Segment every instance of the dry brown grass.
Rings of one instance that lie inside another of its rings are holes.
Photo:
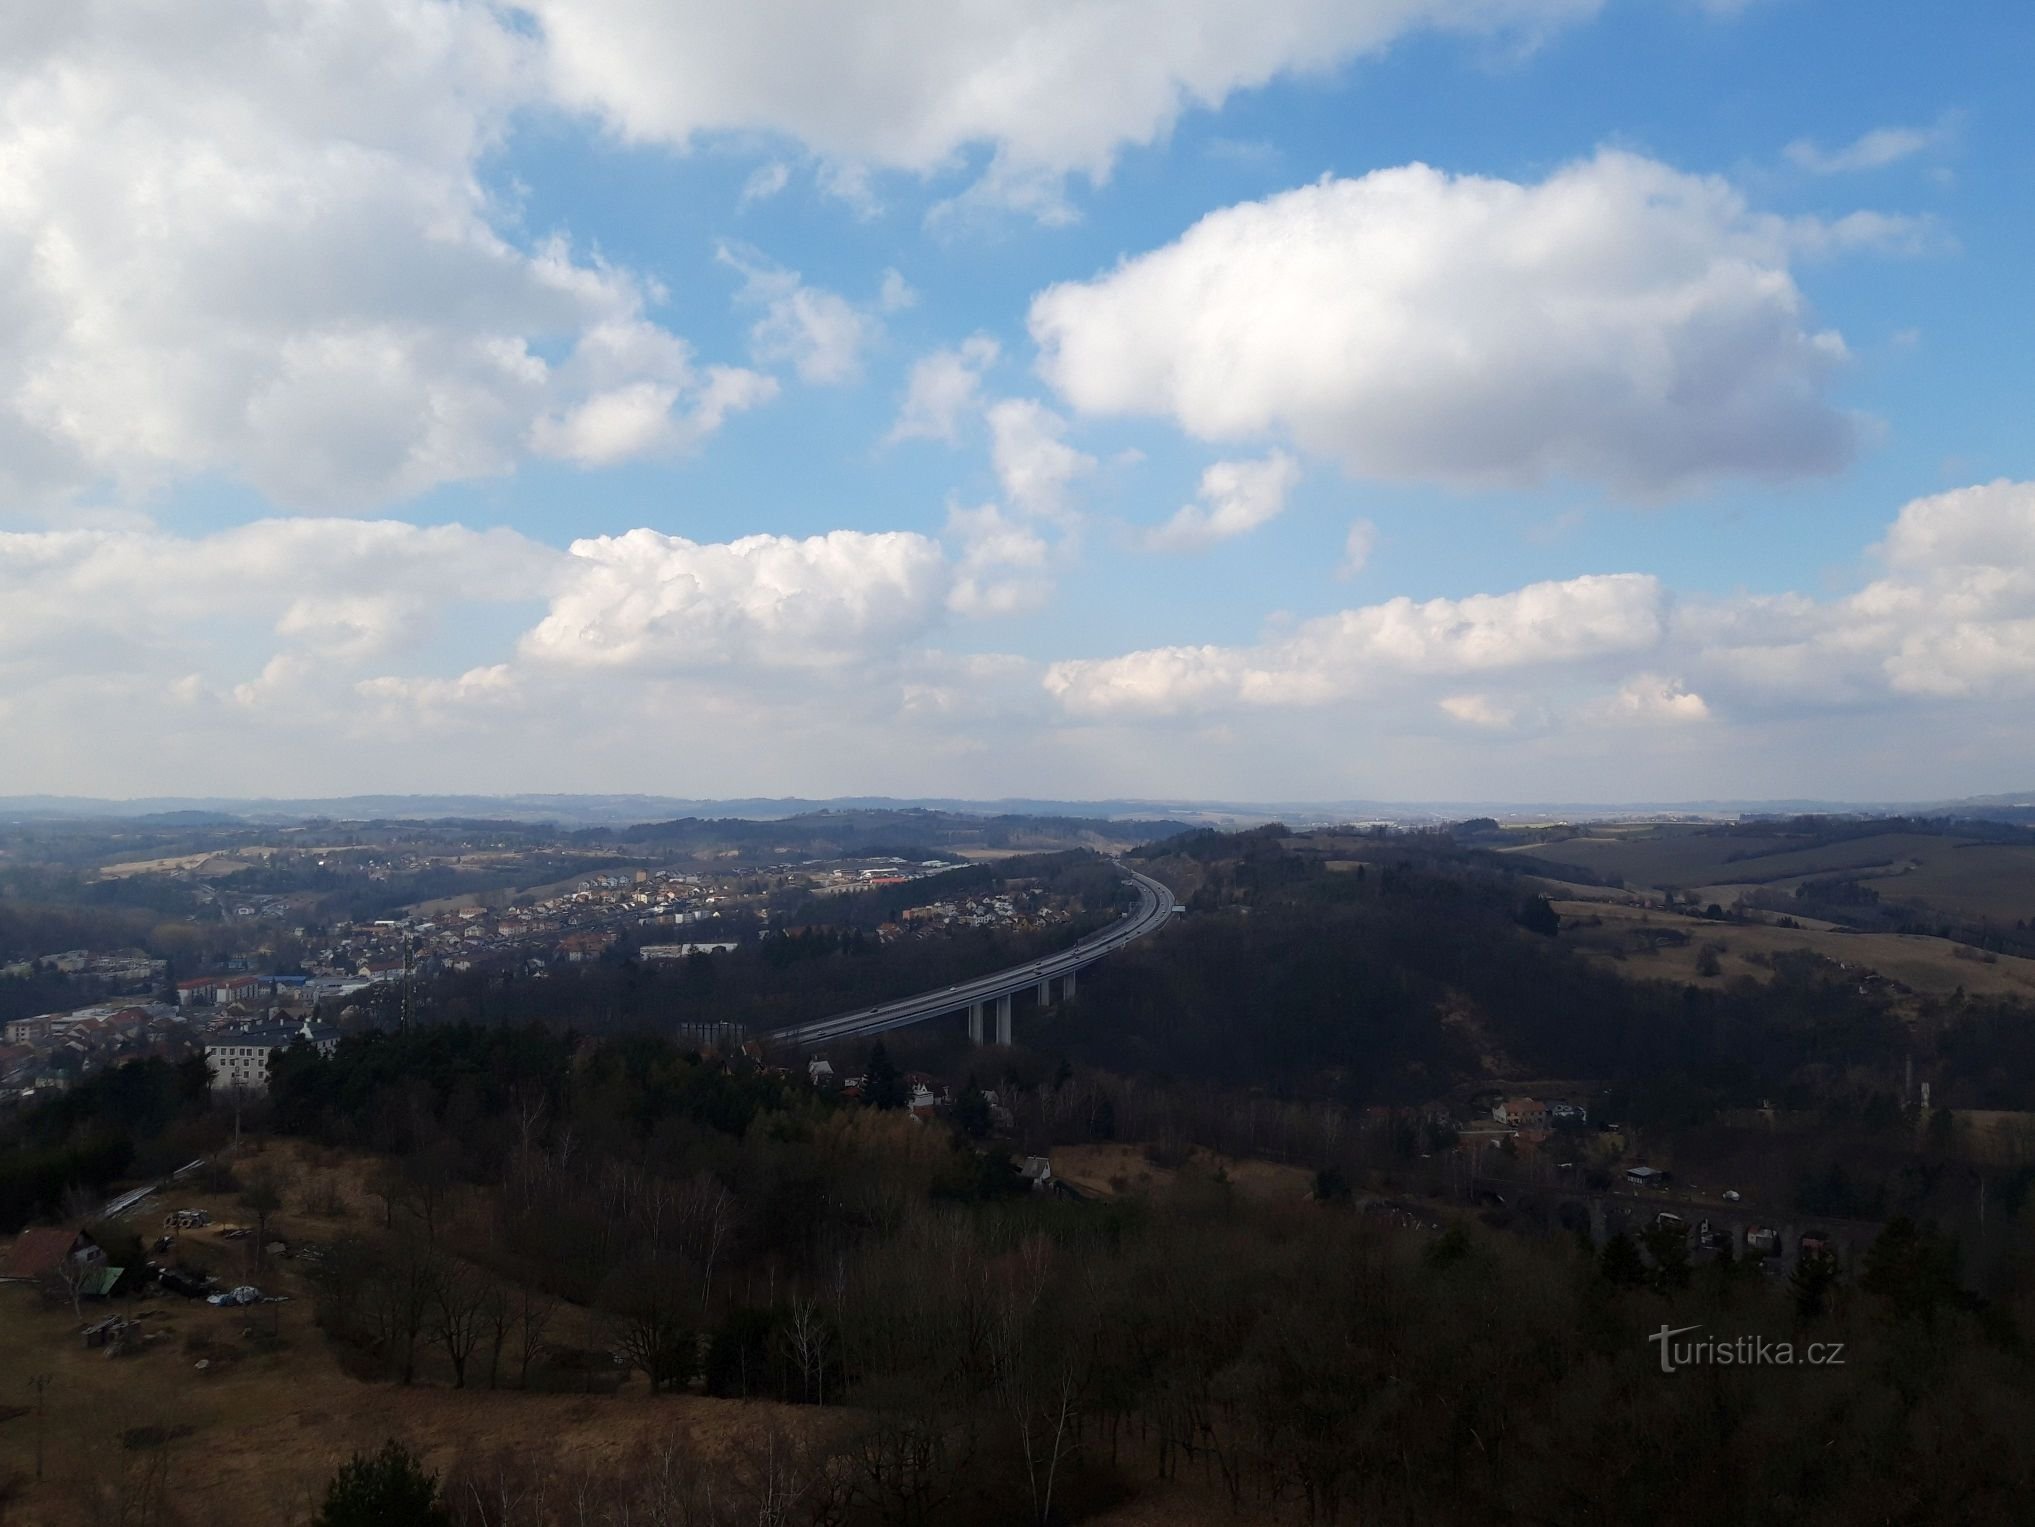
[[[1054,1175],[1082,1190],[1105,1198],[1126,1194],[1162,1194],[1179,1184],[1183,1171],[1206,1178],[1221,1170],[1238,1192],[1263,1202],[1298,1202],[1312,1194],[1313,1176],[1303,1168],[1261,1160],[1231,1158],[1195,1146],[1188,1152],[1183,1169],[1154,1165],[1141,1145],[1117,1142],[1055,1147],[1051,1155]]]
[[[22,1286],[0,1287],[0,1406],[32,1403],[28,1377],[50,1374],[44,1418],[45,1477],[4,1520],[63,1526],[132,1518],[138,1491],[167,1487],[178,1522],[279,1524],[306,1521],[333,1470],[352,1453],[400,1437],[441,1470],[464,1450],[557,1448],[575,1459],[599,1461],[676,1431],[709,1457],[792,1416],[795,1408],[685,1396],[649,1397],[639,1380],[612,1396],[455,1390],[439,1382],[406,1388],[351,1378],[316,1327],[304,1263],[284,1256],[252,1269],[248,1241],[226,1239],[220,1231],[248,1218],[236,1195],[181,1190],[146,1202],[129,1222],[152,1238],[167,1208],[206,1208],[215,1224],[180,1236],[177,1257],[197,1262],[227,1282],[250,1281],[291,1301],[234,1311],[171,1296],[115,1302],[102,1310],[136,1316],[157,1339],[119,1359],[82,1347],[70,1312]],[[234,1163],[241,1179],[266,1171],[281,1183],[285,1207],[272,1223],[273,1237],[319,1243],[381,1224],[382,1206],[367,1190],[372,1160],[288,1142],[245,1154]],[[33,1475],[37,1421],[32,1412],[0,1425],[0,1483]],[[558,1340],[591,1346],[597,1334],[587,1313],[568,1309],[550,1333]],[[122,1437],[141,1427],[170,1436],[160,1447],[131,1449]],[[330,1196],[344,1209],[339,1216],[305,1214],[301,1206]]]
[[[1563,937],[1596,954],[1589,945],[1604,942],[1604,935],[1650,927],[1676,929],[1688,935],[1687,946],[1626,954],[1615,967],[1637,979],[1661,979],[1716,987],[1744,975],[1771,981],[1774,970],[1746,959],[1805,949],[1863,972],[1875,972],[1927,995],[1948,995],[1961,986],[1969,994],[2035,998],[2035,961],[2002,955],[1989,962],[1974,958],[1967,947],[1948,940],[1914,935],[1849,933],[1806,927],[1792,929],[1763,924],[1722,923],[1665,912],[1610,904],[1561,901],[1554,903],[1566,922],[1602,918],[1602,928],[1566,927]],[[1704,944],[1723,944],[1717,976],[1702,976],[1697,967]]]

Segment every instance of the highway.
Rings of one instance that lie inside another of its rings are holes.
[[[940,989],[782,1029],[757,1037],[785,1043],[808,1044],[887,1031],[921,1022],[1036,987],[1040,982],[1066,976],[1163,926],[1176,910],[1173,896],[1163,884],[1118,863],[1118,867],[1139,891],[1139,906],[1107,928],[1056,954]]]

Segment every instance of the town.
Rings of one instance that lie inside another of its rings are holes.
[[[608,956],[661,964],[807,932],[844,896],[896,889],[967,867],[965,861],[889,856],[723,870],[617,869],[532,891],[460,896],[363,922],[293,925],[242,940],[238,952],[219,956],[216,971],[167,980],[172,960],[136,949],[14,953],[0,970],[0,1001],[13,983],[72,985],[95,1000],[7,1018],[0,1026],[0,1106],[72,1083],[105,1066],[152,1055],[174,1060],[187,1052],[261,1054],[309,1023],[325,1045],[342,1033],[391,1019],[410,987],[445,973],[517,971],[530,976]],[[936,939],[961,929],[1040,933],[1067,921],[1069,906],[1021,888],[902,904],[869,930],[878,943]],[[274,915],[275,902],[253,905],[222,901],[226,917]],[[173,880],[193,874],[210,856],[150,870]]]

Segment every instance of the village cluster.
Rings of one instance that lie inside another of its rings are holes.
[[[765,934],[774,912],[795,896],[824,897],[890,887],[959,867],[954,861],[882,859],[780,865],[725,873],[636,868],[589,875],[496,905],[473,903],[369,921],[289,928],[297,958],[280,974],[275,943],[222,959],[216,972],[170,981],[168,962],[139,950],[72,950],[9,959],[0,977],[58,973],[98,999],[13,1019],[0,1026],[0,1107],[69,1083],[100,1068],[147,1056],[207,1055],[216,1087],[263,1090],[268,1052],[302,1038],[328,1050],[340,1033],[331,1019],[369,989],[446,972],[511,968],[538,975],[554,964],[598,959],[627,937],[639,958],[653,962],[727,950]],[[880,941],[933,936],[965,928],[1033,929],[1067,920],[1069,909],[1043,897],[996,892],[909,907],[874,930]],[[671,941],[638,942],[668,929]]]

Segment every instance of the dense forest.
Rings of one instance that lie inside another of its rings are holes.
[[[1527,1074],[1603,1077],[1630,1093],[1629,1111],[1645,1122],[1695,1122],[1721,1108],[1773,1098],[1809,1105],[1845,1070],[1897,1068],[1912,1040],[1887,1005],[1816,969],[1784,972],[1774,983],[1717,991],[1628,980],[1562,948],[1547,906],[1517,873],[1489,873],[1452,851],[1445,837],[1380,838],[1376,868],[1334,869],[1277,826],[1241,835],[1206,834],[1149,849],[1143,864],[1181,887],[1190,916],[1166,938],[1126,950],[1085,977],[1081,1000],[1028,1041],[1110,1070],[1264,1086],[1278,1092],[1358,1103],[1417,1103],[1440,1095],[1501,1057]],[[1983,1106],[2035,1106],[2035,1047],[2021,1064],[1991,1065],[1970,1083],[1990,1097],[2019,1096]],[[1941,1060],[1953,1077],[1966,1048],[1946,1033]],[[1972,1004],[1950,1028],[1986,1022],[1986,1008]]]

